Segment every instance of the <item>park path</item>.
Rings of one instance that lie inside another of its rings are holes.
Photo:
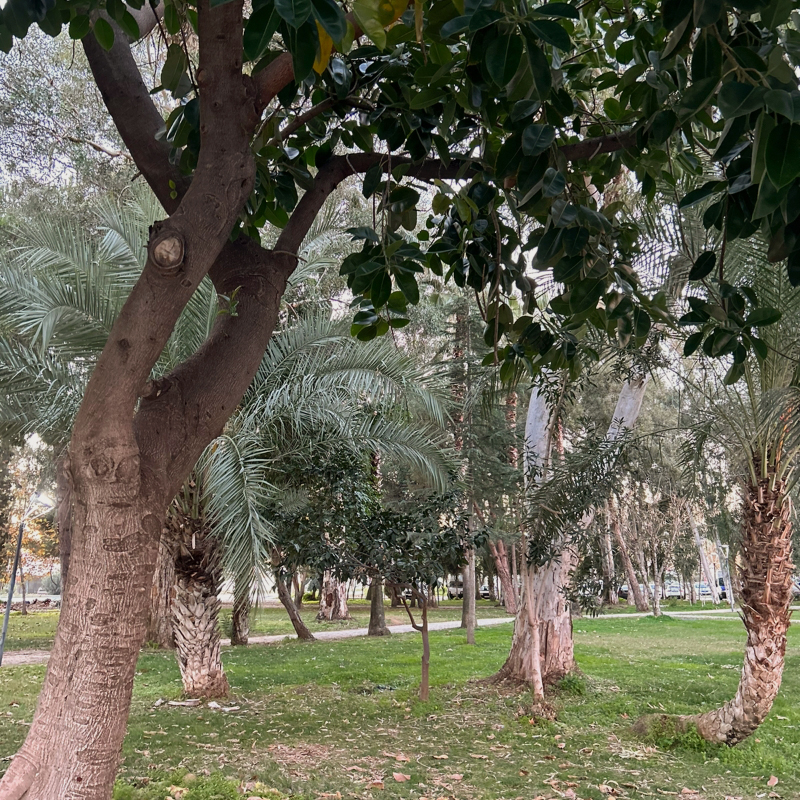
[[[50,653],[44,650],[19,650],[4,653],[2,666],[20,666],[46,663],[49,659]],[[707,610],[665,613],[674,618],[688,620],[721,619],[738,619],[738,612],[731,612],[729,606],[721,609],[710,608]],[[351,629],[336,629],[314,633],[315,638],[322,641],[366,637],[368,633],[368,628],[355,628]],[[249,636],[249,644],[273,644],[297,638],[292,634]],[[489,627],[513,622],[514,618],[510,616],[498,618],[478,619],[478,627]],[[649,613],[608,613],[601,615],[601,619],[632,619],[649,616]],[[461,624],[459,620],[429,623],[429,629],[433,631],[459,628]],[[392,634],[410,633],[415,631],[410,624],[387,626]],[[792,611],[800,611],[800,606],[792,606]],[[223,639],[223,644],[230,644],[229,640]]]

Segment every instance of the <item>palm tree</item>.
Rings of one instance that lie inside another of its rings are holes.
[[[718,362],[707,363],[699,381],[685,378],[697,406],[694,433],[694,455],[700,457],[706,444],[713,441],[738,470],[742,489],[742,516],[739,578],[742,616],[747,633],[744,663],[736,696],[720,708],[690,718],[705,739],[734,746],[752,734],[766,717],[780,688],[785,655],[792,581],[790,492],[796,481],[795,469],[800,448],[798,413],[800,382],[796,367],[800,346],[800,290],[791,285],[785,272],[767,264],[766,245],[747,246],[738,244],[726,256],[726,279],[739,285],[747,284],[757,300],[746,317],[757,358],[741,361],[738,352],[726,375]],[[765,320],[777,320],[765,326]]]

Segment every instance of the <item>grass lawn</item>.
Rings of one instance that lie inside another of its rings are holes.
[[[557,722],[530,722],[530,695],[473,684],[469,679],[488,676],[502,664],[510,643],[511,625],[478,630],[477,647],[468,647],[460,630],[432,633],[431,700],[424,705],[416,699],[420,651],[416,635],[226,649],[224,658],[233,690],[232,710],[155,705],[157,701],[181,699],[181,686],[173,654],[147,651],[140,657],[128,734],[115,797],[119,800],[208,800],[243,796],[271,798],[432,798],[533,800],[537,798],[674,797],[709,800],[800,797],[800,633],[792,629],[783,688],[769,719],[754,737],[733,750],[707,746],[689,736],[676,746],[635,740],[629,728],[638,715],[656,710],[683,714],[713,708],[735,692],[744,638],[741,623],[733,620],[601,619],[575,621],[576,653],[584,677],[566,680],[554,698],[559,711]],[[24,738],[45,668],[31,666],[0,669],[0,771]]]

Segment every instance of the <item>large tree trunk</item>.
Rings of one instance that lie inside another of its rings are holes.
[[[165,529],[159,542],[157,565],[154,574],[151,588],[150,607],[146,638],[149,643],[156,644],[159,648],[170,649],[175,647],[173,630],[172,605],[175,583],[175,565],[172,548],[167,540],[169,530]]]
[[[632,597],[638,611],[644,614],[648,609],[647,602],[641,591],[639,582],[632,563],[627,545],[623,536],[619,516],[619,510],[614,497],[609,501],[610,523],[623,563],[628,583],[629,603]]]
[[[177,658],[185,691],[188,695],[215,698],[228,696],[229,686],[222,666],[219,624],[219,612],[221,605],[218,595],[221,573],[221,544],[205,527],[202,519],[191,517],[173,508],[169,516],[170,542],[174,544],[175,586],[172,604],[173,627]]]
[[[347,603],[347,585],[338,580],[331,572],[326,571],[323,578],[317,617],[317,621],[333,621],[350,619]]]
[[[535,669],[539,671],[544,684],[558,679],[574,668],[574,656],[570,607],[565,598],[565,591],[577,562],[577,553],[569,543],[564,542],[560,548],[560,556],[547,565],[529,569],[523,579],[523,589],[509,657],[497,675],[498,679],[529,683],[535,680]],[[527,480],[539,479],[547,473],[557,417],[541,392],[534,390],[531,396],[526,425],[525,450]],[[616,439],[634,426],[639,414],[647,385],[647,377],[627,381],[623,384],[607,435],[610,440]],[[580,524],[586,530],[594,519],[594,509],[586,512]],[[531,612],[529,595],[534,603]]]
[[[276,588],[279,598],[289,617],[296,634],[301,641],[314,641],[315,638],[303,621],[287,585],[277,572],[275,574],[275,582]]]
[[[369,591],[370,597],[370,614],[368,630],[368,636],[385,636],[391,634],[385,622],[383,585],[381,578],[377,576],[372,578]]]
[[[489,539],[489,547],[502,588],[502,592],[504,600],[506,612],[513,615],[517,613],[516,593],[509,570],[508,557],[503,539],[498,539],[496,543]]]
[[[774,489],[770,488],[772,477],[767,477],[756,486],[748,485],[744,499],[743,538],[741,557],[741,578],[742,615],[747,632],[745,656],[738,689],[734,698],[723,706],[694,718],[700,735],[713,742],[735,745],[750,736],[765,719],[780,688],[786,649],[786,633],[789,627],[792,577],[790,504],[784,494],[785,485],[779,480]]]

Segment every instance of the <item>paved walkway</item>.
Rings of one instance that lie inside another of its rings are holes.
[[[677,619],[687,620],[726,619],[739,620],[738,611],[732,612],[728,606],[724,608],[709,608],[708,610],[677,612],[665,610],[665,614]],[[2,666],[16,666],[46,663],[49,659],[50,651],[38,650],[19,650],[4,653]],[[368,628],[355,628],[351,629],[336,629],[314,633],[316,640],[335,640],[364,637],[368,634]],[[272,644],[297,638],[294,634],[252,636],[248,639],[250,644]],[[500,618],[478,619],[478,627],[488,627],[514,622],[513,617],[507,616]],[[600,619],[626,619],[646,617],[651,613],[609,613],[601,615]],[[460,628],[460,620],[447,621],[430,623],[428,628],[432,631]],[[393,634],[411,633],[415,631],[410,624],[387,626]],[[791,610],[800,612],[800,606],[791,606]],[[230,644],[229,640],[223,639],[223,644]]]

